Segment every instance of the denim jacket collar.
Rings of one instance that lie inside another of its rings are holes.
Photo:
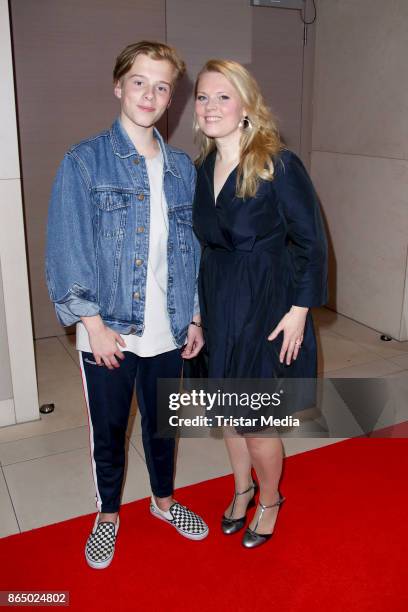
[[[117,117],[110,129],[110,136],[114,153],[119,157],[124,158],[135,155],[142,157],[137,151],[128,134],[122,125],[119,117]],[[158,141],[163,155],[164,165],[164,172],[171,172],[176,178],[181,178],[179,171],[175,163],[170,148],[165,144],[161,135],[157,129],[153,128],[154,132],[154,136]]]

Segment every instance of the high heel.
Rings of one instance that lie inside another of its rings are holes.
[[[247,516],[247,511],[246,512],[244,516],[236,519],[226,517],[223,515],[221,522],[221,529],[225,535],[230,535],[234,534],[243,528],[245,524]],[[257,482],[253,482],[251,486],[246,490],[242,492],[235,492],[232,507],[230,512],[230,516],[232,516],[234,509],[236,501],[238,495],[242,495],[248,493],[252,488],[254,492],[253,496],[249,502],[247,506],[247,510],[253,506],[254,506],[254,498],[258,488]]]
[[[259,546],[263,544],[269,540],[273,534],[273,532],[270,534],[261,534],[256,532],[257,528],[265,510],[272,507],[280,506],[284,502],[286,498],[281,496],[279,492],[279,500],[275,503],[269,506],[266,506],[259,501],[259,504],[261,508],[261,511],[255,526],[253,530],[248,527],[245,532],[242,541],[242,545],[247,548],[254,548]]]

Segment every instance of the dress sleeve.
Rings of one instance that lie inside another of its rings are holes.
[[[275,177],[272,182],[275,189],[287,229],[288,251],[294,291],[293,296],[293,305],[307,307],[323,306],[328,301],[327,286],[327,241],[317,195],[310,178],[301,160],[292,152],[286,151],[275,163]]]

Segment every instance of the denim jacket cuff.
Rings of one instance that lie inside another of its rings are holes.
[[[58,319],[62,325],[69,326],[78,322],[84,316],[94,316],[100,313],[100,308],[98,304],[74,296],[63,303],[55,303],[55,309]]]

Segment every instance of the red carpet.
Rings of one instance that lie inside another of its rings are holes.
[[[165,524],[150,517],[147,499],[123,506],[115,559],[107,570],[97,571],[89,569],[83,557],[83,545],[93,521],[91,516],[75,519],[0,540],[0,556],[2,563],[0,590],[70,590],[71,610],[127,610],[183,612],[210,611],[292,612],[315,610],[329,611],[396,612],[408,610],[408,518],[407,507],[408,439],[352,439],[287,459],[281,489],[287,499],[280,512],[275,533],[271,541],[256,551],[241,548],[239,535],[227,538],[219,532],[219,518],[232,492],[232,477],[221,478],[179,490],[177,498],[201,512],[210,525],[211,535],[203,542],[192,542],[182,538]]]

